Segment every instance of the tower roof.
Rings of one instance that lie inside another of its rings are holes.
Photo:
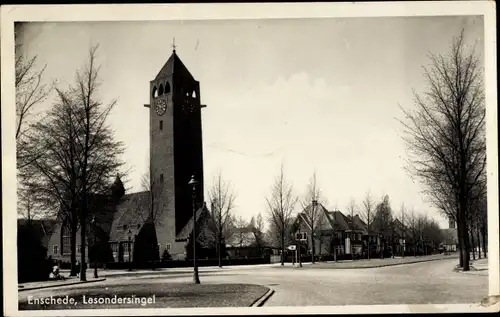
[[[188,79],[194,81],[194,78],[178,56],[175,49],[174,49],[171,55],[165,64],[155,78],[155,80],[168,76],[172,76],[174,73],[178,76],[182,77],[184,79]]]

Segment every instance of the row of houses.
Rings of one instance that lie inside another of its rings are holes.
[[[301,255],[313,255],[323,257],[335,255],[340,257],[344,256],[361,258],[369,256],[387,256],[409,254],[418,254],[429,253],[441,247],[449,251],[456,251],[457,240],[454,228],[441,230],[445,240],[440,242],[433,241],[422,235],[416,235],[397,218],[387,224],[387,229],[383,232],[378,231],[373,228],[369,229],[366,223],[357,214],[353,216],[347,215],[338,210],[330,211],[320,204],[315,205],[311,204],[290,221],[286,238],[287,255],[295,253],[298,248]],[[259,242],[255,228],[249,227],[241,228],[229,237],[227,247],[228,253],[234,256],[254,256],[270,248],[275,256],[280,254],[281,248],[277,240],[268,234],[265,240]],[[318,208],[312,213],[310,208]],[[311,219],[311,215],[315,215],[315,219]]]

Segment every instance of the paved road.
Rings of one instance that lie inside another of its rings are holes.
[[[266,302],[265,306],[301,306],[324,305],[362,305],[385,304],[431,304],[476,303],[488,295],[488,276],[469,275],[452,272],[452,268],[456,265],[456,259],[444,260],[380,268],[331,270],[311,268],[281,269],[270,267],[260,267],[253,269],[222,269],[218,272],[200,272],[201,283],[245,283],[266,285],[276,290],[275,294]],[[150,275],[110,278],[101,284],[104,292],[109,285],[112,290],[119,284],[128,292],[132,291],[135,285],[143,285],[149,283],[190,283],[192,279],[190,274],[177,274],[168,276]],[[56,290],[44,290],[19,292],[20,299],[33,295],[43,294],[45,296],[64,294],[64,288]],[[87,283],[75,287],[84,290],[90,287]]]

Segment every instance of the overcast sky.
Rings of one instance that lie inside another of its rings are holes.
[[[259,212],[267,214],[265,198],[280,167],[284,163],[286,176],[294,185],[297,195],[303,197],[309,179],[315,171],[326,202],[325,207],[345,211],[350,199],[354,198],[359,205],[368,189],[377,201],[385,194],[389,195],[396,215],[402,203],[416,211],[436,217],[444,227],[448,224],[433,208],[425,203],[419,184],[412,181],[403,168],[405,153],[400,131],[402,125],[395,119],[402,117],[398,104],[407,107],[413,107],[412,90],[421,91],[425,89],[421,67],[428,64],[427,52],[447,53],[452,38],[465,28],[466,43],[477,43],[478,56],[483,59],[483,19],[474,17],[417,17],[413,18],[346,18],[324,19],[201,21],[28,23],[20,39],[27,55],[38,55],[39,63],[47,65],[45,81],[57,80],[62,85],[73,82],[75,70],[85,64],[89,46],[99,43],[98,60],[102,66],[100,95],[104,101],[119,100],[109,120],[117,138],[126,144],[125,161],[132,170],[128,178],[131,192],[141,190],[140,178],[148,170],[149,136],[148,110],[142,106],[149,102],[149,83],[157,74],[172,52],[172,40],[174,36],[179,56],[201,86],[201,101],[209,106],[203,109],[204,170],[207,190],[218,170],[233,185],[237,195],[235,213],[248,219]],[[42,107],[50,107],[50,99]]]

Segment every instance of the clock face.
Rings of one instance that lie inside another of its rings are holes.
[[[182,105],[182,108],[185,114],[191,114],[195,112],[196,108],[196,106],[192,104],[186,103]]]
[[[167,104],[165,100],[164,99],[160,99],[155,102],[156,113],[161,116],[162,115],[166,112],[167,106]]]

